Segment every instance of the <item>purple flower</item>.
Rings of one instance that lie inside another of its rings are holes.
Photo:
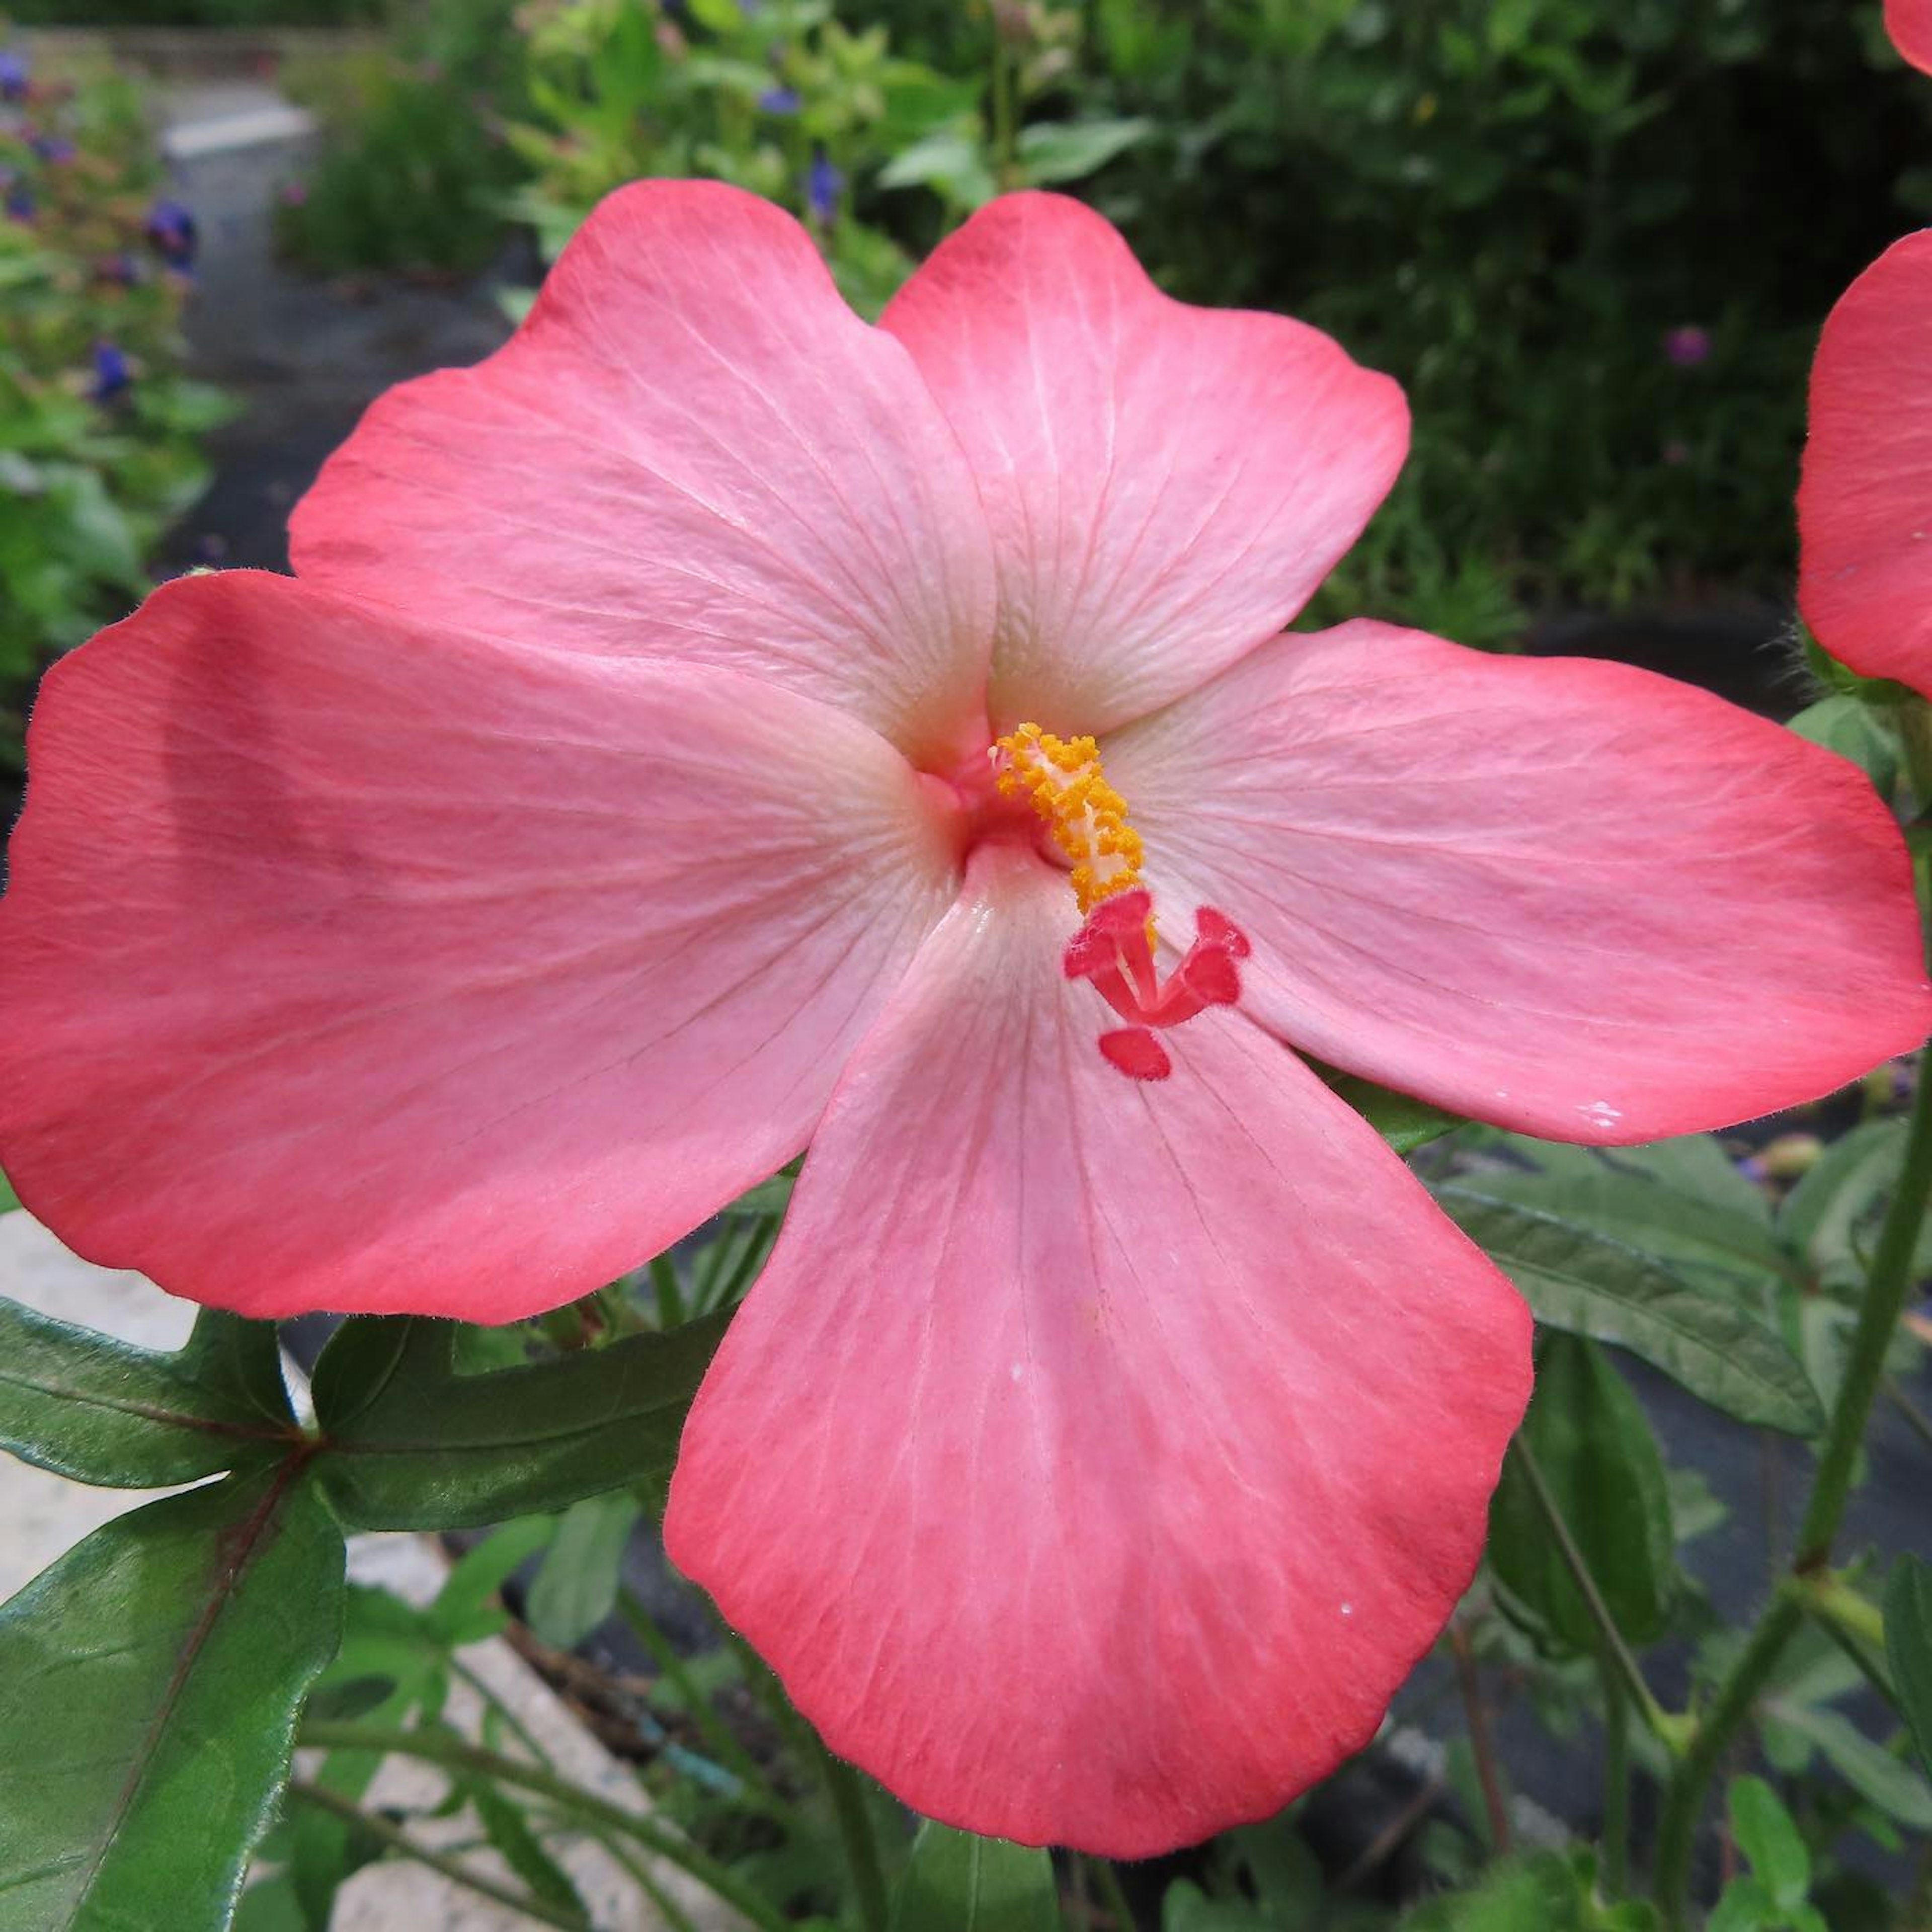
[[[113,343],[104,340],[95,343],[92,354],[94,380],[91,393],[95,400],[105,402],[130,388],[133,378],[124,352]]]
[[[23,224],[32,224],[37,212],[34,198],[30,189],[24,182],[10,181],[5,184],[4,200],[4,212],[9,219]]]
[[[152,246],[171,266],[185,270],[193,265],[198,245],[197,227],[192,212],[182,204],[169,199],[155,202],[146,219],[143,231]]]
[[[298,208],[306,204],[309,196],[309,191],[306,182],[294,179],[284,184],[279,190],[279,198],[284,205],[292,208]]]
[[[1696,325],[1684,325],[1668,330],[1664,338],[1664,352],[1668,360],[1676,367],[1686,369],[1701,364],[1710,357],[1713,345],[1708,331]]]
[[[802,98],[796,89],[780,85],[768,89],[758,98],[757,105],[762,112],[775,116],[794,116],[801,110]]]
[[[25,98],[29,86],[30,73],[28,62],[23,56],[10,51],[0,50],[0,100],[19,100]]]
[[[31,151],[43,161],[53,164],[63,164],[73,159],[76,153],[75,144],[71,140],[62,136],[38,133],[28,136],[28,145]]]
[[[822,148],[816,148],[806,178],[807,202],[811,214],[821,225],[830,225],[836,216],[839,197],[845,182],[842,173],[830,162]]]

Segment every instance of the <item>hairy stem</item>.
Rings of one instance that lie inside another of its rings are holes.
[[[1655,1698],[1610,1613],[1582,1552],[1573,1535],[1532,1451],[1520,1432],[1508,1452],[1517,1460],[1552,1539],[1598,1630],[1608,1665],[1616,1672],[1634,1706],[1649,1729],[1674,1755],[1685,1750],[1688,1726],[1685,1719],[1665,1712]]]
[[[1656,1895],[1668,1926],[1681,1927],[1688,1912],[1695,1834],[1716,1770],[1801,1620],[1806,1589],[1826,1565],[1848,1501],[1858,1454],[1882,1377],[1884,1360],[1913,1281],[1915,1253],[1932,1185],[1932,1070],[1921,1064],[1900,1174],[1875,1250],[1849,1357],[1829,1420],[1793,1557],[1794,1581],[1777,1593],[1704,1715],[1667,1792],[1660,1838]]]
[[[1511,1833],[1506,1797],[1472,1649],[1466,1630],[1458,1624],[1450,1626],[1449,1640],[1493,1852],[1505,1856],[1510,1848]]]
[[[1618,1672],[1608,1658],[1600,1654],[1598,1659],[1605,1711],[1605,1732],[1602,1887],[1607,1899],[1620,1898],[1628,1888],[1631,1769],[1630,1766],[1628,1700]]]
[[[885,1932],[887,1920],[887,1897],[877,1840],[860,1775],[814,1738],[823,1774],[832,1802],[838,1832],[854,1886],[854,1894],[863,1932]]]

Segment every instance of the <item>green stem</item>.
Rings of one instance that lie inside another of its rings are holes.
[[[452,1656],[449,1660],[453,1672],[466,1684],[488,1711],[494,1712],[514,1738],[530,1752],[533,1760],[548,1768],[554,1768],[554,1761],[547,1750],[501,1696],[475,1671],[459,1657]]]
[[[1018,185],[1012,178],[1016,147],[1012,63],[997,13],[992,17],[992,148],[994,178],[1001,188]]]
[[[1665,1712],[1652,1693],[1637,1663],[1617,1628],[1532,1451],[1520,1433],[1510,1448],[1528,1481],[1534,1500],[1600,1636],[1608,1666],[1616,1670],[1632,1702],[1648,1728],[1675,1756],[1686,1750],[1689,1727],[1687,1718]]]
[[[1818,1570],[1827,1564],[1851,1489],[1856,1459],[1883,1373],[1885,1359],[1915,1279],[1915,1255],[1932,1186],[1932,1056],[1925,1056],[1918,1070],[1903,1166],[1873,1258],[1868,1285],[1798,1538],[1792,1567],[1801,1574]]]
[[[1086,1856],[1082,1861],[1094,1879],[1102,1904],[1113,1920],[1118,1932],[1136,1932],[1136,1922],[1114,1864],[1108,1859]]]
[[[304,1748],[365,1750],[411,1757],[494,1778],[501,1784],[536,1793],[582,1821],[592,1832],[616,1832],[687,1872],[764,1932],[790,1932],[790,1923],[773,1905],[731,1870],[665,1828],[597,1797],[551,1772],[475,1746],[450,1733],[426,1730],[405,1730],[350,1721],[311,1720],[303,1724],[298,1741]]]
[[[620,1592],[620,1608],[625,1621],[649,1652],[662,1676],[671,1686],[710,1753],[740,1778],[753,1794],[782,1814],[789,1809],[771,1789],[749,1751],[730,1730],[692,1677],[686,1664],[634,1593],[626,1588]]]
[[[823,1774],[832,1802],[838,1832],[853,1882],[862,1932],[886,1932],[888,1900],[876,1838],[860,1775],[815,1738]]]
[[[387,1818],[365,1810],[326,1787],[296,1779],[288,1786],[291,1796],[332,1814],[380,1842],[398,1856],[434,1870],[460,1887],[565,1932],[590,1932],[590,1922],[582,1916],[500,1884],[466,1868],[456,1858],[418,1843]]]
[[[1803,1605],[1887,1701],[1896,1706],[1898,1700],[1887,1662],[1882,1612],[1833,1572],[1795,1578],[1791,1586]]]
[[[699,1932],[695,1922],[644,1863],[608,1834],[599,1835],[599,1840],[608,1856],[626,1873],[658,1912],[670,1932]]]
[[[1607,1657],[1600,1652],[1598,1660],[1605,1712],[1603,1891],[1608,1901],[1620,1898],[1628,1890],[1630,1786],[1629,1702],[1618,1672]]]
[[[1688,1908],[1696,1832],[1708,1787],[1737,1729],[1744,1722],[1802,1618],[1796,1597],[1782,1589],[1774,1598],[1708,1708],[1696,1724],[1691,1742],[1667,1789],[1659,1834],[1656,1880],[1657,1897],[1667,1927],[1682,1926]]]

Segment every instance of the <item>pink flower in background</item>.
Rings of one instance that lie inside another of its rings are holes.
[[[1901,56],[1913,66],[1932,74],[1932,0],[1885,0],[1885,21],[1888,32]]]
[[[1932,230],[1904,237],[1858,278],[1828,319],[1812,370],[1808,435],[1798,499],[1801,550],[1799,604],[1804,618],[1826,650],[1861,675],[1898,680],[1932,697]]]
[[[510,1320],[585,1292],[670,1244],[808,1144],[779,1246],[734,1322],[689,1418],[666,1528],[671,1552],[768,1658],[827,1740],[926,1813],[982,1832],[1138,1856],[1271,1811],[1362,1744],[1471,1576],[1499,1456],[1527,1396],[1528,1318],[1514,1292],[1288,1045],[1463,1112],[1554,1138],[1633,1142],[1726,1122],[1825,1092],[1923,1036],[1928,1008],[1904,847],[1868,784],[1842,760],[1704,694],[1612,664],[1488,657],[1374,622],[1281,634],[1388,488],[1407,441],[1400,392],[1296,322],[1185,308],[1156,292],[1105,221],[1054,196],[998,200],[940,248],[873,328],[845,309],[803,229],[735,190],[679,183],[614,196],[566,250],[523,330],[487,363],[404,386],[376,404],[296,514],[296,581],[242,572],[178,581],[55,669],[32,728],[32,781],[0,930],[0,1159],[28,1204],[86,1254],[255,1316],[326,1306]]]
[[[1688,368],[1701,365],[1709,358],[1713,346],[1709,332],[1700,326],[1685,325],[1667,331],[1663,340],[1666,358],[1676,368]]]

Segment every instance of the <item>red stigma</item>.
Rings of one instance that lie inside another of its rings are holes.
[[[1172,1074],[1172,1060],[1154,1030],[1178,1025],[1210,1006],[1233,1005],[1240,994],[1238,962],[1252,951],[1247,938],[1222,914],[1204,906],[1196,912],[1196,939],[1173,972],[1163,980],[1156,970],[1150,933],[1153,898],[1144,888],[1135,888],[1100,902],[1065,949],[1062,968],[1068,978],[1089,980],[1115,1012],[1132,1024],[1100,1036],[1099,1048],[1108,1063],[1133,1078],[1157,1081]]]

